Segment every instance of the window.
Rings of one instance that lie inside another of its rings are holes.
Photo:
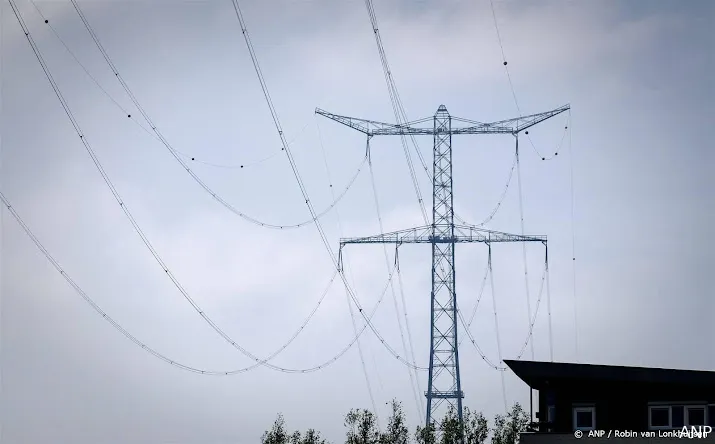
[[[650,428],[657,429],[667,428],[671,428],[670,407],[665,406],[659,407],[652,406],[649,410],[649,422]]]
[[[663,429],[672,429],[694,426],[700,426],[707,425],[708,415],[708,410],[706,406],[702,405],[655,405],[649,407],[649,427],[654,430]]]
[[[706,425],[706,410],[704,406],[699,406],[695,407],[686,407],[686,422],[688,426],[702,426]]]
[[[595,407],[591,406],[580,406],[573,408],[573,424],[574,430],[595,430]]]

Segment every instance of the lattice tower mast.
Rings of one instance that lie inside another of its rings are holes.
[[[517,154],[519,133],[535,125],[570,109],[569,104],[547,112],[489,123],[483,123],[450,116],[445,106],[441,105],[434,116],[400,125],[342,116],[316,109],[316,113],[366,134],[368,143],[372,137],[386,135],[433,135],[433,221],[431,225],[374,236],[340,239],[340,250],[347,244],[366,243],[394,244],[413,243],[430,243],[432,248],[431,330],[430,338],[429,373],[427,389],[426,426],[437,425],[442,416],[440,406],[445,403],[454,408],[461,426],[463,422],[462,405],[463,394],[460,376],[458,341],[458,308],[455,287],[455,244],[481,242],[487,244],[503,242],[546,242],[546,236],[517,235],[482,229],[476,226],[454,224],[454,210],[452,144],[452,135],[499,134],[509,134],[515,137]],[[432,120],[432,128],[418,125]],[[454,128],[452,122],[459,122],[468,125]]]

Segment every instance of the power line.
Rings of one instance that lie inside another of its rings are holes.
[[[570,175],[570,192],[571,220],[570,227],[572,240],[571,244],[572,250],[572,274],[573,288],[574,310],[574,333],[576,356],[576,361],[579,362],[579,349],[578,326],[577,286],[576,262],[575,231],[574,188],[574,170],[572,142],[571,136],[573,131],[569,128],[569,153]],[[569,127],[572,127],[571,114],[569,109]]]
[[[529,327],[526,339],[524,341],[515,358],[517,360],[521,359],[523,356],[529,343],[533,336],[533,331],[540,308],[546,275],[546,271],[544,271],[541,280],[541,284],[537,299],[533,316],[529,319]],[[473,345],[484,362],[493,369],[500,371],[507,371],[506,367],[494,364],[492,360],[489,359],[479,345],[476,343],[467,322],[465,322],[460,311],[460,319],[470,341]],[[485,279],[489,277],[489,274],[485,274]]]
[[[494,319],[495,332],[498,357],[500,364],[504,363],[502,353],[497,311],[496,294],[494,286],[494,282],[492,264],[492,256],[491,245],[487,243],[488,249],[488,263],[490,282],[490,286],[492,295],[492,299]],[[500,376],[501,380],[502,392],[505,412],[508,410],[508,406],[505,381],[504,376],[504,372],[501,372]]]
[[[371,23],[381,62],[395,118],[398,124],[405,123],[407,119],[403,120],[404,115],[401,115],[401,105],[397,91],[382,43],[376,16],[373,5],[371,0],[365,0],[365,3]],[[414,168],[405,135],[400,136],[401,141],[409,169],[413,185],[425,224],[430,223]],[[421,160],[421,153],[417,150],[418,154]],[[422,162],[424,166],[424,160]]]
[[[384,230],[375,180],[370,153],[369,138],[367,142],[368,164],[370,177],[374,200],[379,227],[381,235],[384,235]],[[397,319],[397,324],[402,344],[404,354],[408,357],[408,349],[403,330],[398,303],[393,282],[391,285],[391,290],[393,302]],[[420,408],[420,398],[418,394],[418,384],[416,380],[416,372],[412,368],[407,368],[409,376],[411,389],[415,398],[416,407]],[[387,245],[383,244],[383,250],[386,266],[389,271],[390,267],[387,249]],[[399,273],[399,263],[396,249],[395,258],[395,265]],[[402,302],[406,319],[407,317],[405,301],[403,296]],[[415,362],[414,356],[412,356],[412,361]],[[410,337],[410,344],[412,342]]]
[[[380,429],[379,416],[377,409],[377,405],[374,398],[372,387],[368,373],[361,344],[358,338],[357,344],[359,356],[366,385],[373,410],[377,423]],[[332,178],[326,152],[324,147],[322,135],[316,116],[314,115],[319,142],[331,193],[334,200],[334,195],[332,182]],[[346,289],[346,297],[353,330],[357,337],[358,330],[352,305],[349,294]],[[339,211],[336,207],[336,215],[339,233],[341,237],[343,230]],[[378,374],[378,380],[382,389],[381,381],[379,381],[379,372]],[[389,271],[389,263],[388,268]],[[376,370],[377,373],[377,365]]]
[[[506,183],[498,200],[496,204],[486,218],[479,223],[474,225],[480,227],[488,224],[495,216],[501,207],[503,203],[510,186],[513,177],[513,173],[518,162],[518,155],[515,154],[514,159],[511,166]],[[456,219],[456,213],[455,216]]]
[[[546,247],[545,260],[545,266],[546,288],[547,303],[548,323],[549,345],[550,356],[550,360],[552,363],[554,359],[553,354],[553,334],[552,329],[551,306],[550,283],[549,275],[548,260],[548,247]]]
[[[409,121],[398,91],[391,68],[390,69],[377,21],[376,13],[373,4],[371,0],[365,0],[365,4],[368,12],[383,70],[384,75],[395,117],[396,123],[403,124]],[[428,224],[428,217],[414,168],[414,164],[411,157],[406,139],[402,134],[401,140],[405,156],[410,172],[418,202],[422,212],[425,223]],[[417,141],[414,135],[410,135],[410,139],[423,169],[427,176],[431,184],[433,184],[433,178],[430,172]],[[455,218],[460,222],[466,224],[470,224],[455,213]],[[501,203],[497,203],[497,210]],[[492,217],[496,211],[495,209],[492,213]],[[481,225],[488,223],[484,222]]]
[[[106,321],[132,342],[155,357],[180,369],[199,374],[219,376],[226,376],[244,373],[265,364],[255,363],[247,367],[229,370],[215,370],[198,368],[184,364],[170,358],[144,343],[125,329],[99,306],[71,277],[59,264],[29,228],[3,193],[0,190],[0,200],[23,230],[36,246],[59,273],[90,306],[96,312]],[[368,326],[365,325],[344,349],[329,360],[318,366],[306,369],[296,369],[274,368],[286,373],[308,373],[323,369],[335,362],[348,351]],[[378,301],[367,318],[372,318],[385,295],[389,286],[389,282],[394,277],[394,269],[385,285]],[[275,356],[288,346],[286,344],[274,353]],[[305,325],[297,330],[302,330]]]
[[[520,117],[522,114],[515,90],[505,54],[505,52],[496,14],[495,8],[493,0],[490,0],[490,5],[495,29],[501,52],[502,60],[505,72],[507,76],[510,88],[515,105]],[[529,136],[527,130],[526,134],[532,148],[540,159],[545,160],[547,159],[540,153]]]
[[[521,111],[510,72],[506,58],[502,39],[495,10],[494,1],[490,0],[490,5],[497,38],[500,47],[503,65],[506,73],[513,100],[519,114],[521,117]],[[570,128],[571,112],[569,107],[569,116],[561,140],[558,145],[552,156],[547,157],[537,149],[528,131],[524,132],[533,150],[542,161],[551,160],[559,154],[566,135],[566,131]],[[518,182],[519,180],[519,203],[522,235],[524,232],[524,225],[522,195],[522,189],[520,169],[518,158],[518,136],[516,142],[517,151],[516,155]],[[572,262],[575,261],[575,238],[573,228],[574,213],[573,210],[573,165],[571,162],[571,214],[572,248]],[[522,244],[523,250],[526,287],[527,309],[531,317],[528,277],[528,271],[526,259],[526,245]],[[553,342],[551,327],[551,312],[549,307],[549,343],[551,360],[553,360]],[[576,297],[575,262],[573,265],[574,285],[574,301]],[[534,348],[532,340],[531,345],[531,351],[532,359],[534,359]],[[547,283],[547,294],[550,294],[548,290],[548,268],[546,269]],[[576,334],[576,347],[578,356],[578,338]],[[574,302],[574,316],[576,319],[576,306]],[[549,301],[550,308],[550,296],[547,296]],[[571,133],[569,129],[569,141]]]
[[[518,185],[519,204],[520,222],[521,234],[523,235],[525,231],[524,222],[523,196],[522,191],[522,184],[519,159],[518,136],[516,136],[516,165]],[[527,319],[531,320],[531,302],[528,275],[528,265],[526,253],[526,244],[522,242],[522,247],[524,270],[525,288],[527,304]],[[534,345],[532,340],[530,343],[531,359],[534,360]]]
[[[153,246],[136,221],[114,185],[84,134],[62,94],[29,31],[13,0],[9,0],[11,4],[16,17],[33,51],[65,112],[102,178],[125,215],[144,244],[156,261],[162,268],[167,276],[182,295],[209,326],[227,342],[243,354],[256,362],[251,369],[261,365],[278,371],[293,373],[305,373],[318,370],[334,362],[337,358],[332,358],[321,365],[305,369],[292,369],[280,367],[267,362],[275,356],[268,359],[259,358],[237,343],[216,324],[193,299],[173,274]],[[336,357],[339,358],[354,342],[353,342]],[[336,269],[335,274],[341,274]],[[368,320],[367,316],[362,315]]]
[[[314,221],[310,219],[298,223],[290,224],[276,224],[263,221],[244,213],[228,202],[215,191],[191,169],[189,165],[182,157],[196,161],[195,157],[176,150],[155,124],[123,78],[75,0],[71,0],[73,5],[84,25],[103,57],[127,95],[131,100],[151,129],[148,129],[134,118],[131,113],[119,104],[106,90],[80,61],[45,17],[37,5],[32,1],[39,14],[51,28],[54,34],[89,77],[118,108],[145,132],[164,145],[172,156],[192,178],[198,184],[215,200],[232,213],[251,223],[265,228],[281,230],[294,229],[309,225]],[[323,210],[314,216],[319,218],[324,216],[332,210],[344,197],[350,189],[359,175],[364,164],[364,160],[341,193]],[[263,162],[273,157],[276,153],[269,156],[250,163],[240,164],[238,168]],[[199,160],[198,162],[213,166],[221,165]],[[235,166],[222,166],[230,168]],[[286,147],[282,147],[279,153]]]
[[[118,109],[145,132],[150,136],[160,142],[162,141],[150,130],[143,125],[106,90],[97,79],[81,61],[59,33],[45,16],[35,0],[29,0],[39,15],[68,53],[94,84]],[[235,164],[230,164],[211,162],[186,153],[175,148],[172,149],[181,156],[194,162],[217,168],[234,169],[240,169],[261,164],[270,160],[281,154],[282,149],[277,149],[271,154],[256,160],[246,161]],[[308,121],[302,128],[297,136],[292,139],[289,143],[291,146],[297,139],[307,128],[311,124]]]
[[[481,282],[480,290],[478,295],[477,300],[465,328],[469,329],[471,326],[475,317],[482,298],[483,294],[489,274],[489,263],[485,268],[484,276]],[[460,347],[463,340],[463,338],[460,342]]]
[[[289,148],[276,111],[273,104],[254,49],[241,11],[237,0],[232,0],[234,9],[257,76],[272,117],[275,128],[282,143],[293,173],[307,207],[313,217],[313,221],[319,233],[322,242],[340,276],[354,303],[370,328],[380,341],[385,349],[403,364],[418,370],[425,370],[426,368],[415,365],[399,355],[385,340],[365,314],[343,271],[339,261],[336,257],[328,241],[320,221],[315,216],[315,211]]]

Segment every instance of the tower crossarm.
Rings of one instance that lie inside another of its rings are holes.
[[[413,125],[431,121],[432,117],[427,118],[416,121],[403,124],[392,124],[376,121],[338,115],[316,108],[315,113],[354,129],[369,136],[384,135],[431,135],[435,132],[432,127],[424,128],[414,127]]]
[[[431,117],[403,124],[394,124],[338,115],[316,108],[316,113],[356,130],[370,137],[376,136],[399,135],[434,135],[439,134],[462,135],[489,134],[510,134],[514,135],[535,125],[570,109],[568,104],[559,108],[546,112],[489,123],[483,123],[452,116],[452,122],[460,122],[469,125],[460,127],[455,126],[445,127],[421,127],[417,125],[430,121]]]
[[[547,243],[547,237],[542,235],[520,235],[482,229],[467,225],[454,225],[454,236],[435,235],[434,233],[442,233],[449,232],[449,225],[433,225],[417,227],[373,236],[340,239],[340,247],[349,244],[389,244],[422,243],[436,244],[469,243],[479,242],[486,243],[523,242],[536,242]]]
[[[550,111],[504,120],[488,123],[483,123],[478,126],[482,129],[493,127],[503,128],[505,127],[510,128],[512,134],[516,134],[550,118],[569,110],[571,105],[568,104]]]

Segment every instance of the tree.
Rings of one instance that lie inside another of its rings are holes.
[[[511,410],[505,415],[496,415],[494,429],[491,444],[518,444],[520,433],[526,431],[530,420],[529,414],[525,412],[519,403],[515,403]]]
[[[346,444],[380,444],[380,434],[377,425],[377,418],[373,413],[365,409],[361,410],[353,409],[346,415],[345,424],[348,428]]]
[[[271,430],[265,432],[261,438],[261,444],[328,444],[325,440],[321,438],[320,433],[310,428],[304,435],[301,435],[300,431],[296,431],[289,435],[286,429],[284,418],[280,413],[272,426]]]
[[[298,444],[327,444],[327,441],[321,437],[319,432],[318,432],[313,429],[309,429],[303,436],[302,440],[299,441]],[[299,436],[299,432],[295,432],[298,436]]]
[[[282,414],[278,414],[278,416],[273,425],[271,429],[263,434],[261,438],[261,444],[289,444],[289,437],[287,432],[285,428],[285,422]]]
[[[406,424],[406,420],[401,403],[394,399],[391,404],[392,410],[385,432],[380,435],[380,444],[408,444],[409,438],[409,432]]]
[[[441,420],[440,425],[441,436],[439,442],[441,444],[460,444],[461,441],[460,436],[462,431],[460,427],[459,419],[454,408],[450,405],[443,419]]]
[[[489,434],[488,421],[481,412],[476,412],[472,411],[468,408],[465,408],[463,421],[465,430],[465,444],[484,444],[486,441]]]
[[[449,408],[439,426],[440,434],[439,441],[437,438],[436,428],[433,424],[429,427],[417,427],[415,438],[418,444],[460,444],[460,434],[459,421],[456,412],[454,408]],[[463,415],[463,432],[464,444],[484,444],[488,436],[489,432],[488,424],[486,418],[480,413],[471,411],[465,407]]]
[[[417,444],[436,444],[436,428],[433,423],[424,427],[418,426],[416,430],[415,437]]]
[[[394,399],[391,403],[391,413],[384,431],[380,431],[377,415],[365,409],[353,409],[346,415],[344,424],[347,429],[346,444],[410,444],[411,442],[405,414],[401,403]],[[417,444],[484,444],[489,434],[488,421],[481,412],[474,412],[465,407],[463,417],[463,428],[461,428],[455,409],[451,407],[438,424],[432,423],[425,427],[417,427],[414,439]],[[519,432],[526,430],[529,420],[527,414],[517,402],[507,415],[497,415],[491,444],[518,444]],[[303,434],[299,430],[289,434],[282,413],[278,415],[271,428],[262,435],[260,444],[329,444],[316,430],[310,429]]]

